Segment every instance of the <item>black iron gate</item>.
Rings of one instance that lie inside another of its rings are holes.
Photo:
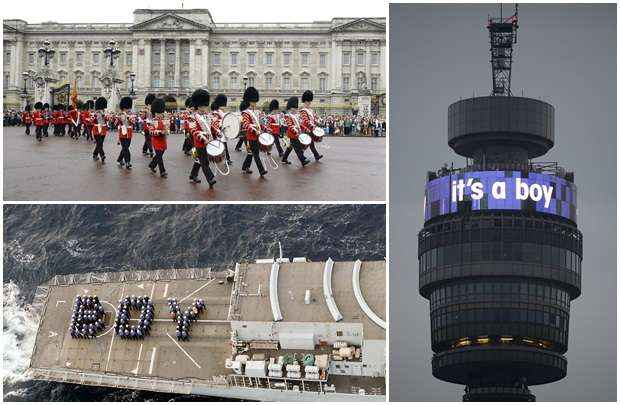
[[[70,103],[70,84],[68,83],[60,87],[54,89],[54,88],[50,90],[51,96],[51,108],[55,105],[61,105],[68,106]]]

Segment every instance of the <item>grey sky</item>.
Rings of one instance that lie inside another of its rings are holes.
[[[522,4],[519,11],[520,25],[513,69],[513,94],[543,99],[556,107],[556,147],[539,161],[556,161],[575,172],[578,189],[578,224],[584,235],[582,296],[572,303],[568,357],[568,376],[560,382],[532,388],[539,401],[616,401],[616,40],[616,4],[564,5]],[[498,5],[458,5],[399,4],[390,6],[390,205],[390,258],[390,393],[392,400],[433,401],[459,401],[464,387],[442,382],[432,377],[428,303],[418,293],[417,234],[423,224],[423,197],[426,171],[438,169],[444,161],[463,167],[464,161],[447,146],[447,108],[452,102],[475,95],[488,95],[491,87],[488,36],[485,26],[488,13],[498,14]],[[512,5],[505,5],[504,15],[512,11]]]

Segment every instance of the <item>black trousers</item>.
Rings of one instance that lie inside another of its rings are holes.
[[[48,137],[48,132],[49,124],[45,124],[47,125],[43,125],[43,132],[44,136]]]
[[[162,174],[166,172],[163,161],[163,155],[165,152],[165,150],[155,150],[155,155],[149,165],[149,168],[153,169],[157,166],[159,168],[160,174]]]
[[[206,146],[201,148],[196,148],[198,162],[195,161],[192,167],[190,174],[190,178],[197,178],[199,171],[201,168],[208,182],[212,182],[214,175],[210,168],[209,163],[208,156],[206,150]]]
[[[129,138],[121,138],[120,141],[122,149],[117,160],[119,163],[124,161],[126,164],[130,164],[131,158],[130,149],[131,139]]]
[[[188,136],[186,135],[182,148],[182,149],[185,154],[189,154],[193,146],[193,141],[191,136]]]
[[[151,136],[149,132],[145,130],[144,134],[145,140],[142,149],[142,153],[144,154],[148,153],[153,154],[153,150],[151,140]]]
[[[30,135],[30,128],[31,124],[25,124],[25,133],[26,135]]]
[[[37,125],[36,127],[35,125],[35,130],[36,138],[37,140],[41,140],[43,133],[43,127],[39,125]]]
[[[283,154],[283,149],[280,143],[280,136],[278,135],[274,135],[274,142],[279,155],[280,156],[284,155]]]
[[[103,136],[96,136],[95,139],[96,144],[95,148],[93,152],[93,158],[95,158],[99,156],[101,156],[101,158],[105,158],[105,153],[103,149],[103,145],[105,137]]]
[[[236,150],[240,149],[245,140],[245,136],[240,136],[238,141],[235,147]]]
[[[53,129],[53,133],[55,136],[59,136],[60,134],[60,125],[58,124],[52,124],[54,125]]]
[[[309,146],[309,147],[313,154],[316,160],[320,155],[317,151],[314,140],[313,142],[312,140]]]
[[[61,124],[60,127],[60,134],[61,136],[65,136],[66,134],[66,124]]]
[[[287,160],[292,150],[294,150],[300,161],[300,162],[304,162],[306,159],[304,155],[304,151],[302,145],[299,141],[298,139],[291,139],[290,141],[290,145],[286,150],[282,158],[283,160]]]
[[[225,149],[225,155],[226,159],[228,162],[232,162],[230,156],[227,144],[227,142],[223,142]]]
[[[251,152],[248,153],[244,161],[242,166],[242,170],[248,170],[252,163],[253,157],[260,174],[264,174],[266,171],[263,166],[260,157],[260,145],[258,140],[250,140],[249,143]]]

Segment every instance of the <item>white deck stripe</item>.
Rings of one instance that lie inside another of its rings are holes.
[[[143,348],[143,344],[141,343],[140,345],[139,354],[136,367],[132,372],[136,375],[138,374],[139,367],[140,365],[141,356]]]
[[[109,363],[112,349],[115,336],[115,334],[112,334],[112,338],[110,344],[109,352],[107,358],[105,371],[107,372],[109,367]],[[119,299],[120,300],[123,298],[125,286],[123,285],[121,293]]]
[[[154,347],[152,353],[151,352],[151,357],[149,369],[149,375],[151,375],[153,371],[155,357],[156,351],[156,347]]]
[[[168,288],[169,284],[167,283],[166,282],[165,287],[163,297],[166,298],[168,294]]]
[[[167,333],[166,334],[185,355],[200,369],[201,367],[180,345],[174,338]]]
[[[213,280],[210,280],[202,286],[185,297],[180,300],[179,299],[179,303],[189,298],[193,295],[209,285],[211,282],[215,281],[215,279],[211,279]]]
[[[343,317],[337,306],[337,305],[333,296],[332,285],[332,274],[334,262],[330,257],[325,264],[323,272],[323,294],[328,308],[335,322],[337,322],[343,319]]]
[[[380,327],[385,330],[386,328],[386,322],[377,315],[372,310],[366,302],[362,294],[360,283],[360,271],[362,263],[360,260],[356,260],[353,267],[352,276],[352,281],[354,294],[359,306],[366,315],[376,324]]]
[[[154,298],[154,292],[156,283],[154,282],[151,290],[150,299],[153,300]]]

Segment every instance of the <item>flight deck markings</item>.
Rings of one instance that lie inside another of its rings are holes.
[[[178,301],[181,302],[189,298],[193,295],[209,285],[212,282],[216,280],[214,279],[212,279],[210,280],[202,286],[185,297]]]
[[[150,297],[152,299],[154,299],[155,281],[152,286]]]
[[[49,336],[47,337],[51,338],[59,335],[57,334],[59,333],[57,333],[53,331],[49,331]]]
[[[56,305],[57,308],[60,303],[64,303],[67,301],[61,300],[57,300]]]
[[[201,367],[180,345],[170,334],[166,333],[166,334],[170,339],[194,364],[194,365],[200,369],[201,369]]]
[[[105,371],[107,372],[108,370],[111,353],[115,336],[115,334],[112,334],[112,338],[110,343],[109,352],[107,358]],[[119,302],[123,297],[125,286],[123,285],[119,299]]]
[[[138,373],[139,368],[140,364],[141,357],[143,346],[142,342],[140,345],[139,354],[136,367],[132,372],[135,375],[139,374]]]
[[[168,288],[169,284],[167,282],[165,285],[164,293],[163,297],[166,298],[167,298],[168,292]]]
[[[149,375],[151,375],[153,371],[155,356],[156,351],[156,347],[154,347],[152,352],[151,355],[149,370]]]
[[[101,300],[102,304],[107,304],[111,306],[114,312],[114,317],[112,318],[116,319],[116,308],[109,302]],[[103,333],[99,335],[96,336],[98,337],[102,337],[106,335],[115,328],[113,324],[108,330]]]

